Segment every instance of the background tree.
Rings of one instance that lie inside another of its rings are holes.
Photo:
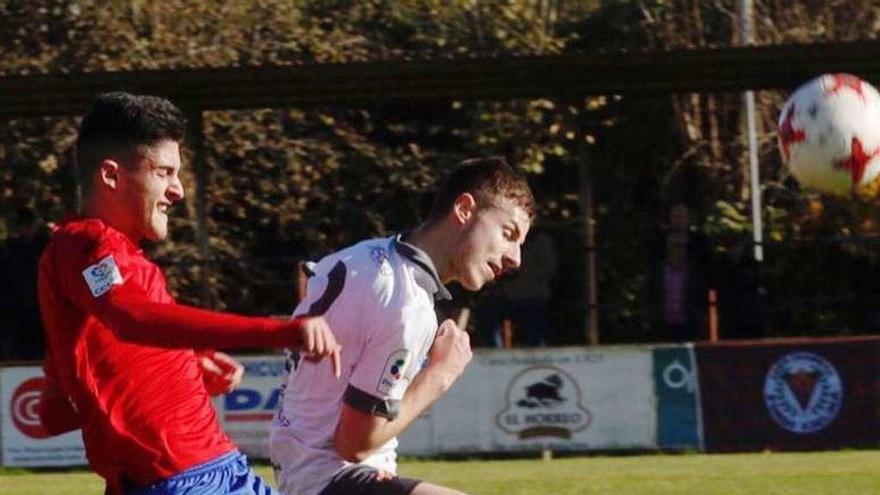
[[[298,258],[314,258],[364,237],[388,234],[416,222],[436,178],[462,158],[478,155],[504,155],[528,173],[539,195],[540,218],[556,236],[563,256],[556,308],[562,335],[550,337],[554,343],[582,343],[582,213],[577,202],[578,146],[586,146],[595,181],[602,336],[607,343],[656,339],[645,313],[646,255],[665,204],[679,198],[693,205],[700,226],[716,240],[749,228],[748,178],[740,94],[678,94],[669,96],[591,95],[583,100],[450,101],[432,103],[205,112],[209,260],[202,260],[196,246],[193,194],[174,216],[173,240],[153,248],[171,274],[172,288],[185,302],[201,298],[205,279],[211,304],[249,313],[289,313],[293,296],[293,269]],[[537,55],[580,51],[613,53],[737,45],[735,1],[428,0],[195,2],[189,1],[0,0],[0,75],[168,68],[287,65],[395,60],[429,60]],[[769,298],[782,310],[772,322],[774,333],[859,332],[868,328],[873,288],[848,273],[870,273],[876,266],[873,244],[880,219],[869,205],[799,194],[780,166],[775,147],[776,115],[787,92],[758,92],[760,159],[770,243],[765,268]],[[33,206],[46,220],[57,221],[70,206],[69,156],[77,121],[72,118],[8,119],[0,123],[0,240],[7,235],[6,221],[17,206]],[[755,2],[757,44],[865,39],[876,38],[878,2]]]

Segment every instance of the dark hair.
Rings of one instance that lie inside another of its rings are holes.
[[[77,174],[84,197],[89,193],[93,175],[102,161],[107,158],[113,158],[123,163],[128,163],[144,154],[144,148],[168,139],[182,143],[185,134],[186,124],[182,111],[168,100],[157,96],[139,95],[121,92],[99,94],[80,123],[77,140]]]
[[[428,216],[428,222],[437,221],[448,213],[452,208],[456,199],[463,193],[473,194],[479,206],[495,203],[498,198],[506,199],[523,208],[531,219],[535,214],[535,200],[525,177],[513,169],[503,157],[489,157],[465,160],[449,173],[438,189]]]

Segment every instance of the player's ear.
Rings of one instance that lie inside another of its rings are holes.
[[[115,160],[109,159],[103,159],[99,167],[99,175],[101,183],[112,189],[116,189],[118,184],[119,176],[119,171],[120,165]]]
[[[466,224],[474,215],[477,208],[476,200],[472,194],[466,192],[459,195],[453,204],[452,215],[457,224]]]

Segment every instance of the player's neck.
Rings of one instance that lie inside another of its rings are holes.
[[[108,207],[106,202],[102,202],[99,198],[92,197],[84,201],[79,211],[81,218],[91,218],[101,220],[104,224],[117,230],[123,233],[133,244],[138,245],[142,239],[133,233],[134,229],[128,227],[128,223],[124,217],[122,208]]]
[[[448,254],[450,250],[448,245],[449,239],[454,238],[445,232],[441,224],[430,224],[424,223],[415,229],[406,237],[406,241],[426,253],[434,265],[440,280],[444,283],[449,282],[449,258]]]

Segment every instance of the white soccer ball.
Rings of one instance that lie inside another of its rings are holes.
[[[855,76],[847,74],[826,74],[809,81],[794,92],[783,107],[779,120],[778,146],[784,163],[804,188],[835,195],[847,195],[864,189],[880,175],[880,95],[873,86]]]

